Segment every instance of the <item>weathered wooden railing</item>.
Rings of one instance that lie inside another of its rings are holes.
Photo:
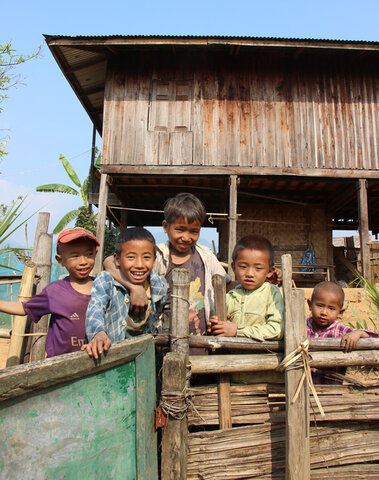
[[[226,338],[207,336],[192,336],[176,328],[174,338],[184,342],[187,335],[187,347],[206,347],[218,355],[189,356],[191,375],[217,374],[219,379],[217,387],[208,386],[206,395],[216,395],[218,409],[216,425],[220,425],[220,434],[225,428],[232,441],[234,428],[230,428],[236,417],[237,424],[243,424],[247,416],[239,416],[231,413],[231,395],[246,395],[252,387],[235,385],[230,388],[229,373],[273,371],[277,370],[284,356],[297,348],[306,338],[306,330],[304,306],[304,294],[302,290],[292,290],[291,256],[282,256],[285,309],[285,340],[260,342],[245,338]],[[310,441],[313,445],[315,432],[310,432],[308,408],[312,404],[312,419],[315,419],[315,403],[312,396],[309,402],[308,387],[306,381],[296,402],[292,401],[299,382],[303,369],[285,371],[285,394],[279,387],[277,394],[285,404],[285,410],[280,410],[285,416],[286,470],[285,479],[311,479],[310,460]],[[355,351],[348,353],[344,352],[338,339],[310,339],[309,362],[311,367],[320,368],[342,366],[379,366],[379,339],[367,338],[359,340]],[[187,427],[187,418],[180,420],[172,420],[169,415],[166,430],[174,421],[180,424],[169,443],[170,447],[179,446],[181,453],[177,450],[169,455],[163,455],[165,440],[164,433],[162,445],[162,479],[186,479],[187,465],[183,464],[186,442],[183,438],[183,432]],[[201,412],[210,411],[205,398],[199,402],[200,416],[191,412],[191,425],[215,425],[212,419],[201,417]],[[181,391],[184,379],[174,380],[172,370],[170,388],[174,391]],[[261,414],[256,423],[267,422],[270,417],[276,418],[276,412]],[[158,335],[155,340],[158,345],[168,344],[171,336]],[[224,463],[220,461],[219,470],[216,476],[217,462],[215,458],[214,478],[222,478]],[[266,427],[255,425],[256,431],[260,429],[272,436],[272,441],[279,442],[279,437],[274,441],[274,430],[269,432]],[[273,474],[266,473],[264,478],[284,478],[284,472]],[[205,437],[209,435],[209,443],[217,436],[214,430],[199,435]],[[177,326],[180,314],[173,312],[172,323]],[[183,364],[186,354],[182,354],[179,371],[185,372]],[[368,459],[379,461],[379,452],[375,452]],[[328,473],[323,477],[321,468],[316,477],[312,473],[312,478],[327,478]],[[338,387],[327,387],[323,390],[332,394]],[[181,293],[177,297],[184,307],[186,302]],[[202,389],[194,387],[193,391],[202,395]],[[358,412],[356,420],[367,417]],[[238,464],[231,464],[231,468],[238,471]],[[379,420],[379,416],[376,412],[372,418]],[[236,446],[242,440],[235,437]],[[188,478],[193,478],[193,466]],[[374,470],[364,469],[365,475]],[[200,448],[199,453],[205,451],[202,447],[195,447]],[[170,358],[166,354],[165,363]],[[347,388],[340,386],[340,391]],[[326,418],[332,419],[331,413]],[[234,354],[236,350],[243,353]],[[239,478],[238,475],[229,478]]]

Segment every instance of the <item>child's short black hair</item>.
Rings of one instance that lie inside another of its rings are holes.
[[[204,205],[197,197],[190,193],[180,193],[173,197],[167,200],[164,206],[164,218],[168,225],[173,223],[176,218],[184,218],[190,223],[198,220],[202,225],[206,217],[206,213]]]
[[[341,308],[343,307],[344,303],[345,296],[344,291],[340,285],[334,282],[328,281],[324,281],[319,283],[314,287],[311,298],[311,302],[313,302],[316,297],[321,290],[327,290],[336,294],[340,296],[341,298]]]
[[[269,264],[270,270],[274,265],[274,250],[272,245],[270,241],[262,236],[258,235],[249,235],[240,239],[235,246],[232,255],[232,259],[234,263],[237,258],[239,251],[246,249],[265,251],[269,254]]]
[[[154,247],[154,254],[156,249],[156,243],[154,238],[150,231],[142,227],[133,227],[122,230],[116,239],[115,253],[118,257],[121,254],[122,246],[125,243],[132,240],[146,240],[152,243]]]

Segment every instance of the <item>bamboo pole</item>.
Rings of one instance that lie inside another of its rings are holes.
[[[230,387],[230,376],[227,374],[220,374],[218,377],[218,405],[219,423],[220,429],[232,428],[231,398]],[[214,294],[215,315],[222,321],[226,321],[226,284],[225,277],[217,274],[212,277],[212,283]]]
[[[37,273],[40,279],[36,288],[36,293],[39,293],[50,283],[51,271],[52,246],[53,234],[41,233],[38,240],[37,251],[35,258],[37,265]],[[44,315],[39,321],[38,323],[33,323],[33,327],[31,330],[33,334],[31,342],[30,355],[31,362],[45,359],[45,353],[46,337],[48,330],[48,315]]]
[[[6,366],[8,367],[20,364],[21,362],[21,355],[24,338],[27,316],[15,316],[13,328],[9,346],[8,356]],[[27,301],[32,295],[33,284],[35,275],[36,266],[34,262],[29,262],[24,265],[24,269],[22,277],[18,299],[20,302]]]

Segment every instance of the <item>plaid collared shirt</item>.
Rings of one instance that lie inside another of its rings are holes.
[[[128,314],[130,303],[130,293],[128,289],[113,279],[113,278],[107,271],[102,271],[95,280],[92,287],[91,296],[86,315],[86,334],[89,342],[99,331],[105,331],[112,343],[132,336],[127,331]],[[167,283],[165,279],[152,271],[150,275],[151,299],[151,309],[144,333],[154,333],[156,329],[163,306],[166,301],[167,287]]]
[[[337,321],[337,320],[323,330],[314,331],[313,318],[309,317],[307,320],[307,336],[311,338],[339,338],[348,333],[355,330],[354,328],[344,325]],[[346,371],[346,367],[336,367],[326,370],[328,371],[323,371],[323,369],[311,369],[313,382],[316,384],[342,384],[343,381],[333,376],[334,373],[345,375]],[[377,333],[371,330],[365,329],[364,331],[373,337],[378,337]]]

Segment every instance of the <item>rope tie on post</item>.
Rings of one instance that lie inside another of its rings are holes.
[[[188,411],[195,412],[199,418],[205,421],[196,408],[192,400],[192,395],[190,391],[185,387],[182,392],[176,391],[171,392],[163,391],[161,393],[161,398],[159,406],[166,416],[176,420],[182,420],[186,415]]]
[[[309,339],[304,340],[297,348],[283,359],[278,368],[278,370],[282,372],[288,369],[304,369],[295,393],[291,401],[292,404],[296,402],[306,379],[318,408],[322,417],[326,415],[325,414],[313,383],[310,366],[309,348]]]

